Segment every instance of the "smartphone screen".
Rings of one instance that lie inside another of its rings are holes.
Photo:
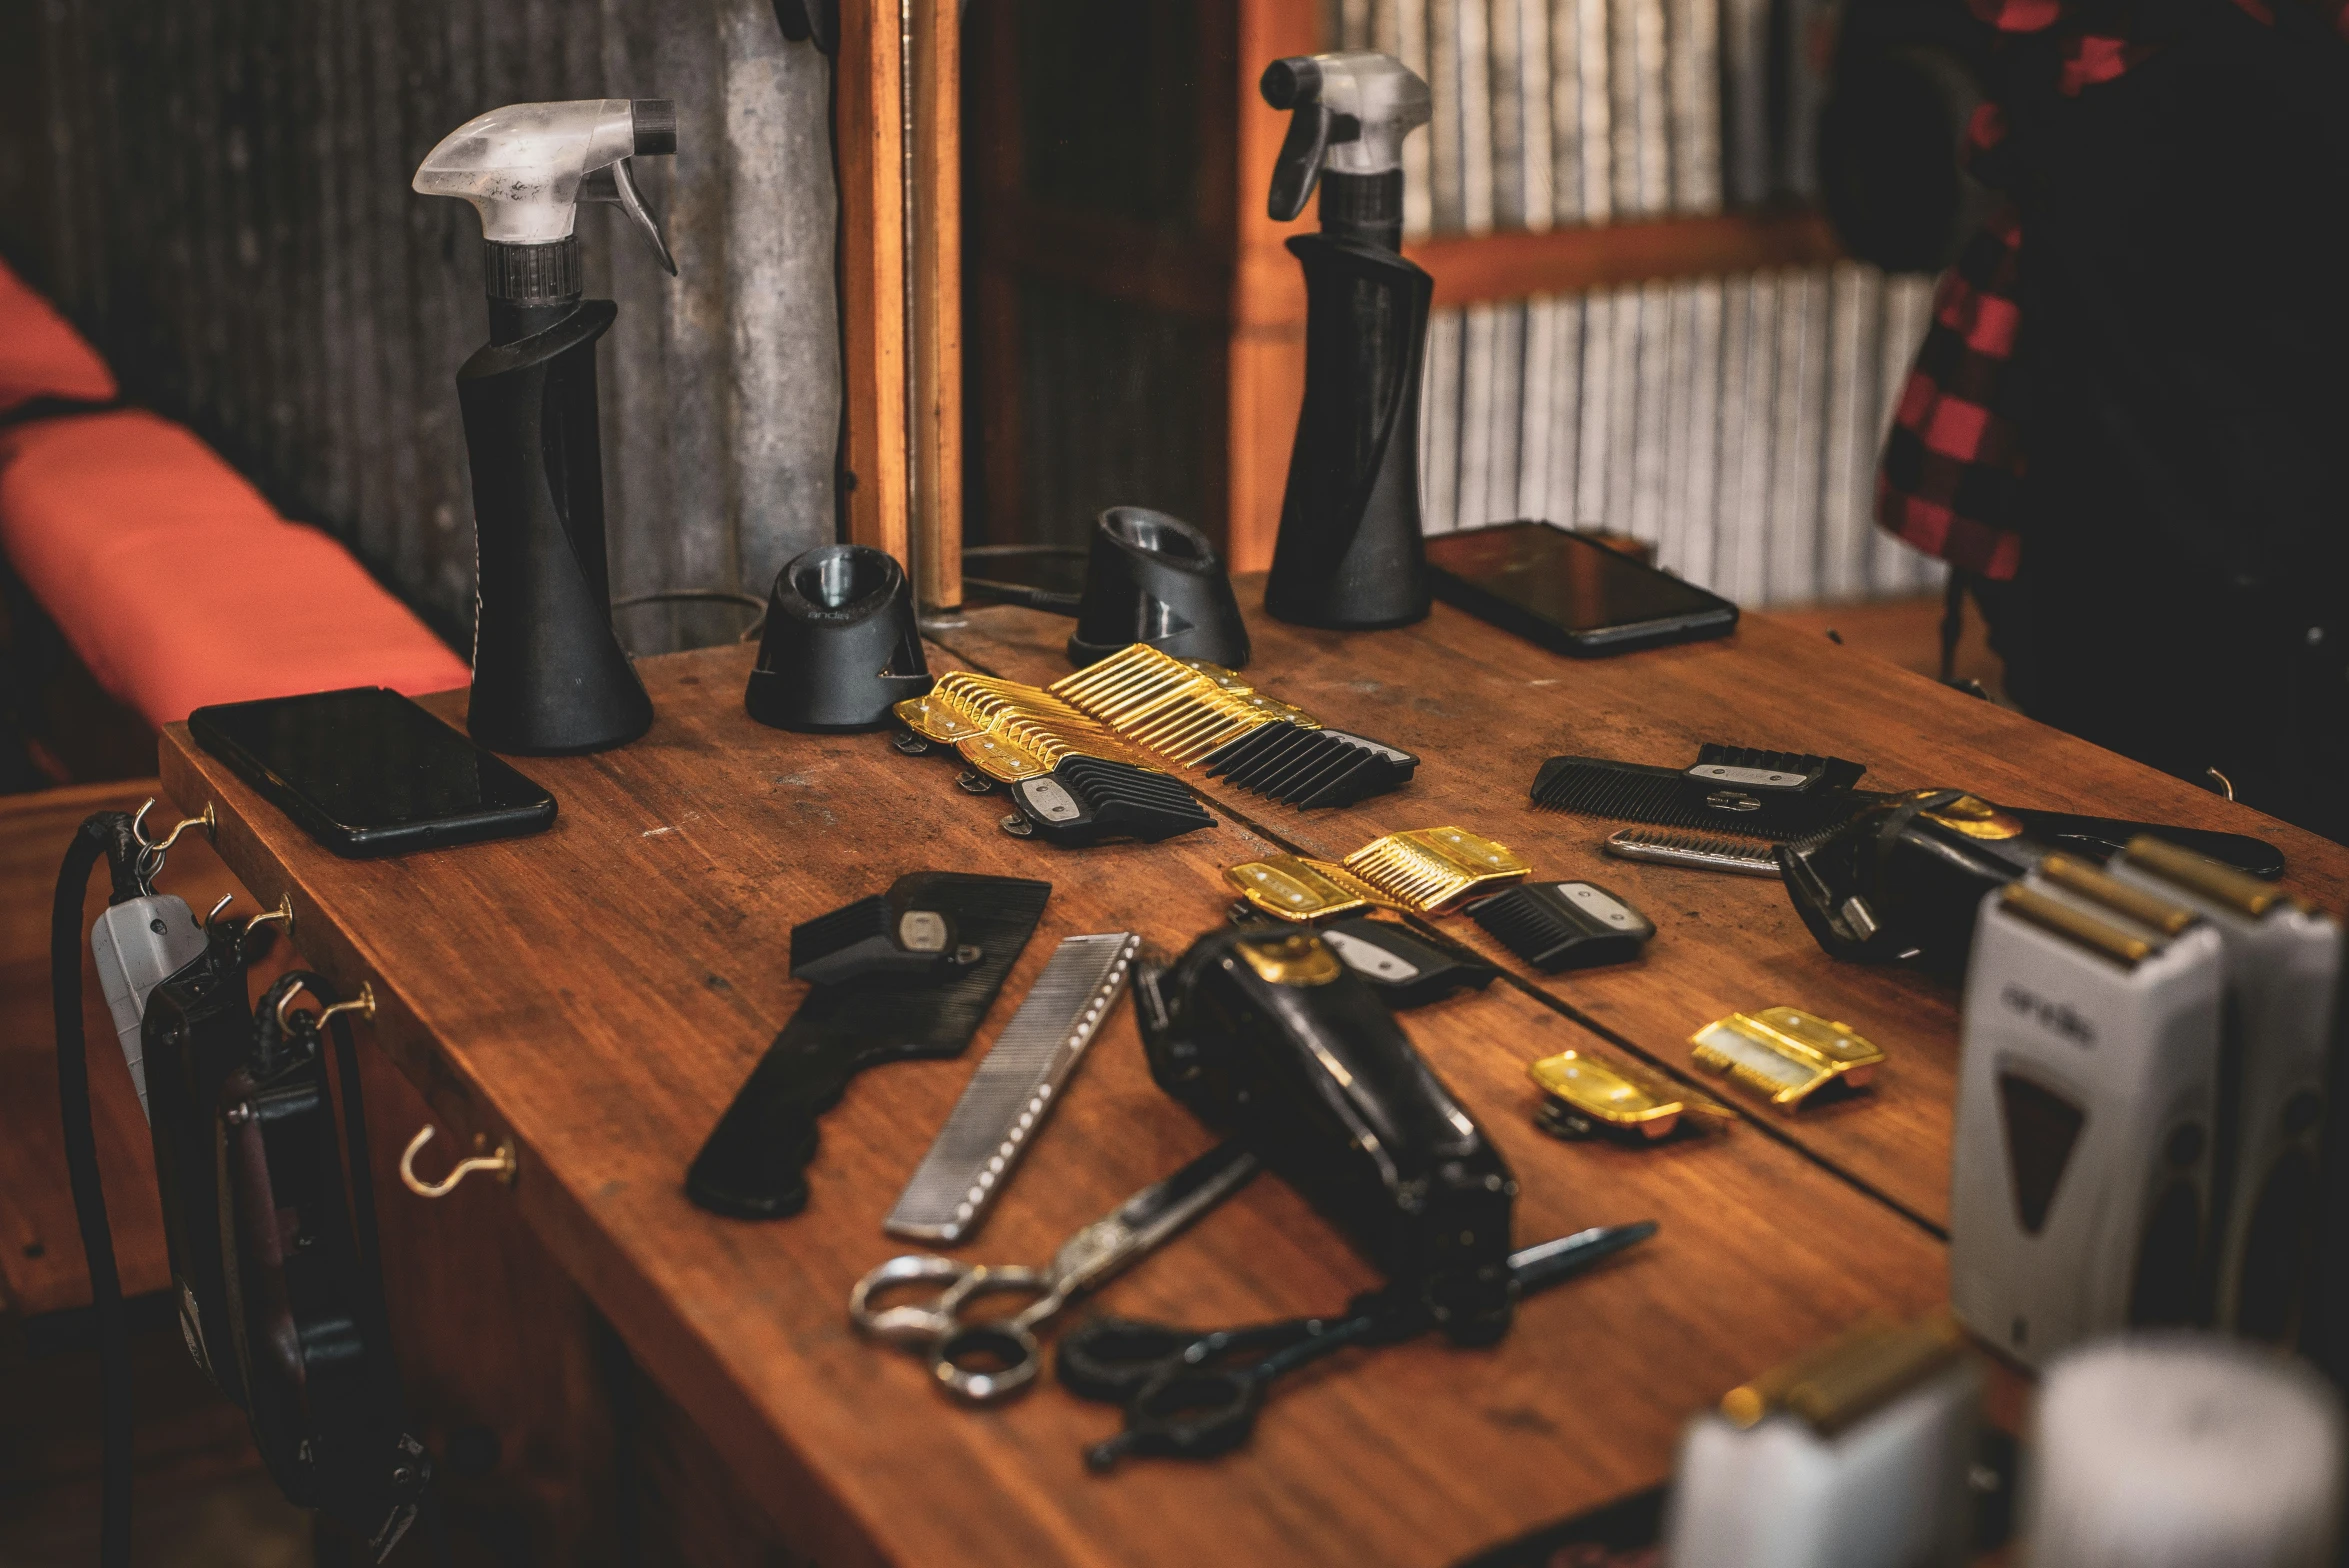
[[[1605,653],[1723,634],[1734,628],[1738,611],[1729,601],[1572,531],[1542,522],[1517,522],[1429,537],[1425,545],[1436,596],[1528,639],[1570,654]]]
[[[556,802],[542,787],[412,701],[386,688],[364,687],[200,708],[190,716],[190,731],[204,749],[219,757],[329,848],[351,857],[385,854],[537,831],[553,822]]]

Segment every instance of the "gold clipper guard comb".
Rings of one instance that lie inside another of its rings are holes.
[[[1213,664],[1178,659],[1142,642],[1054,682],[1049,694],[1084,711],[1133,744],[1183,767],[1197,767],[1236,786],[1301,808],[1344,805],[1399,787],[1413,776],[1417,760],[1412,754],[1367,738],[1327,728],[1305,711],[1257,691],[1235,672]]]
[[[1676,1130],[1684,1117],[1728,1121],[1736,1114],[1726,1106],[1703,1095],[1681,1089],[1659,1075],[1629,1064],[1617,1065],[1571,1050],[1529,1064],[1526,1075],[1548,1097],[1536,1120],[1543,1129],[1559,1137],[1580,1138],[1606,1131],[1636,1141],[1660,1141]]]
[[[1802,1420],[1823,1437],[1832,1437],[1920,1385],[1970,1352],[1964,1330],[1945,1312],[1912,1324],[1899,1324],[1874,1316],[1834,1339],[1779,1366],[1722,1397],[1720,1413],[1739,1429],[1750,1429],[1777,1410]]]
[[[1009,783],[1046,774],[1072,753],[1121,763],[1130,761],[1123,748],[1094,720],[1040,689],[959,670],[940,678],[930,693],[898,702],[892,710],[911,732],[925,740],[950,745],[977,770],[998,782]]]
[[[1841,1078],[1855,1088],[1866,1083],[1886,1057],[1881,1049],[1842,1023],[1830,1021],[1796,1008],[1780,1006],[1752,1014],[1738,1012],[1709,1024],[1691,1038],[1697,1063],[1770,1095],[1772,1104],[1794,1108],[1823,1085]]]
[[[1252,906],[1281,919],[1301,921],[1342,913],[1374,903],[1429,916],[1445,913],[1478,894],[1529,875],[1531,867],[1502,845],[1451,825],[1386,834],[1350,854],[1342,865],[1295,856],[1275,856],[1229,868],[1225,875]]]

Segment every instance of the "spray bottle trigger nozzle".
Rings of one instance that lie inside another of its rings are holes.
[[[1286,222],[1299,217],[1319,180],[1326,151],[1340,117],[1318,102],[1305,102],[1293,107],[1291,123],[1278,156],[1268,198],[1268,212],[1273,221]],[[1352,123],[1353,134],[1359,135],[1359,121]]]
[[[591,171],[582,178],[578,195],[580,201],[604,202],[618,205],[651,245],[660,264],[674,277],[678,270],[656,220],[649,211],[633,178],[630,159],[620,159],[605,167]]]

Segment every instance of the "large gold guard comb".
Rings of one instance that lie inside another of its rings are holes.
[[[1417,758],[1398,748],[1327,727],[1307,712],[1256,690],[1238,674],[1215,664],[1177,659],[1141,642],[1054,683],[1048,693],[1076,707],[1131,743],[1180,767],[1195,767],[1236,786],[1296,806],[1343,805],[1399,787],[1413,776]]]
[[[1502,845],[1451,825],[1386,834],[1350,854],[1342,865],[1298,856],[1274,856],[1228,868],[1226,877],[1252,906],[1282,919],[1300,922],[1377,904],[1430,916],[1446,913],[1481,893],[1528,876],[1532,868]]]

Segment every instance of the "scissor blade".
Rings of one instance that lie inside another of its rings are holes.
[[[1114,1211],[1073,1235],[1056,1253],[1050,1272],[1061,1294],[1074,1296],[1155,1247],[1244,1185],[1260,1168],[1257,1158],[1237,1141],[1229,1141],[1194,1160],[1181,1169],[1134,1194]]]

